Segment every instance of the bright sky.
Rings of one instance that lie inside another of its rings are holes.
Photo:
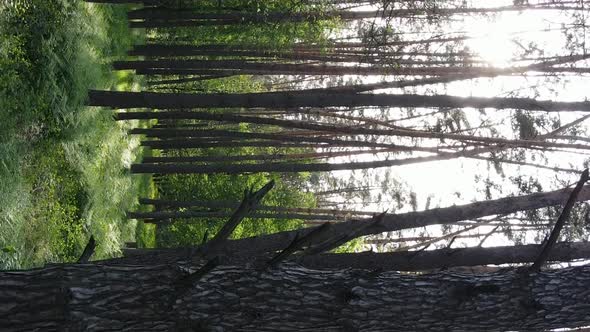
[[[562,24],[569,24],[572,19],[557,11],[535,11],[531,12],[509,12],[496,15],[492,18],[464,16],[464,20],[452,22],[454,31],[469,31],[471,36],[478,37],[465,42],[469,49],[476,52],[490,66],[500,67],[510,66],[512,58],[522,54],[523,48],[533,42],[548,56],[560,54],[564,55],[565,38],[561,30]],[[515,186],[505,179],[501,178],[485,161],[462,159],[394,167],[390,173],[417,194],[418,211],[424,209],[428,198],[433,197],[430,207],[464,204],[472,201],[486,199],[475,188],[482,189],[482,184],[475,184],[475,176],[488,177],[502,188],[493,193],[495,198],[506,196],[516,191]],[[435,93],[465,96],[502,96],[511,91],[517,91],[517,96],[559,100],[574,100],[578,101],[587,99],[587,81],[585,77],[570,77],[556,84],[548,83],[544,77],[516,77],[472,80],[449,84],[445,89],[437,88]],[[575,183],[579,175],[542,170],[531,167],[504,164],[504,174],[511,175],[520,174],[539,179],[545,191],[560,188],[555,182],[556,177],[569,183]],[[589,159],[589,155],[566,153],[550,153],[548,165],[582,170],[584,160]],[[505,127],[499,127],[500,133],[511,133],[509,111],[491,111],[487,113],[492,122],[505,122]],[[357,205],[350,208],[368,210],[393,210],[386,197],[381,204]],[[475,1],[475,7],[510,5],[513,1]],[[559,114],[562,126],[584,115],[579,113]],[[491,236],[485,246],[510,244],[504,236]],[[475,126],[479,123],[479,111],[465,111],[471,124]],[[367,171],[372,176],[384,176],[386,169],[377,169]],[[453,246],[474,245],[473,241],[469,242],[456,240]],[[342,171],[335,174],[349,179],[352,172]],[[485,234],[494,227],[480,227],[478,231]],[[430,230],[435,236],[439,231],[440,227],[436,226]],[[369,155],[356,158],[358,160],[374,159]],[[524,242],[533,242],[534,238],[531,233]],[[395,114],[390,118],[399,118],[402,114]],[[433,92],[422,89],[418,93]],[[527,87],[542,85],[533,89]],[[412,236],[411,232],[403,236]],[[374,76],[370,81],[377,81]],[[433,110],[422,110],[427,113]],[[544,31],[535,33],[529,31]]]

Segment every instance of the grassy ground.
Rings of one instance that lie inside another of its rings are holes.
[[[126,169],[139,153],[137,138],[127,136],[126,129],[138,123],[117,123],[112,120],[110,111],[83,106],[88,88],[120,89],[131,90],[138,89],[142,82],[127,73],[113,73],[107,65],[115,58],[122,57],[130,44],[142,41],[141,32],[131,32],[126,28],[125,7],[87,4],[77,0],[17,0],[0,3],[0,130],[0,269],[26,268],[49,262],[73,261],[78,257],[91,234],[97,239],[98,245],[94,258],[104,258],[117,255],[124,241],[134,241],[137,229],[140,245],[154,245],[153,231],[124,219],[124,211],[135,208],[138,196],[149,196],[154,189],[147,177],[131,176]]]

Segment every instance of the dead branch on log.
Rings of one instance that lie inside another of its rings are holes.
[[[248,213],[255,209],[258,204],[262,199],[274,186],[274,180],[272,180],[255,193],[252,189],[245,190],[243,201],[234,213],[217,234],[205,245],[204,250],[206,252],[212,249],[216,249],[220,248],[242,220],[246,217]]]
[[[546,261],[552,248],[553,248],[559,237],[560,232],[569,216],[572,209],[583,186],[590,178],[588,169],[586,169],[582,172],[581,177],[576,186],[570,195],[553,229],[550,234],[549,238],[535,262],[530,268],[529,272],[539,272],[542,266]]]
[[[354,239],[358,237],[362,232],[366,228],[374,226],[380,223],[388,211],[382,213],[373,217],[372,220],[363,222],[361,226],[347,233],[342,234],[327,240],[320,244],[309,248],[303,252],[303,255],[314,255],[334,249],[349,241]]]
[[[90,258],[93,254],[96,246],[96,242],[93,236],[91,236],[82,254],[78,260],[78,263],[83,264],[88,262]]]
[[[274,267],[279,263],[298,250],[302,249],[305,245],[310,245],[314,239],[322,236],[329,227],[331,223],[327,222],[315,228],[304,236],[300,237],[298,232],[291,244],[282,251],[272,258],[267,264],[270,267]]]

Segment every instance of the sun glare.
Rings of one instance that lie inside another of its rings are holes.
[[[526,34],[534,34],[536,29],[540,29],[538,17],[533,16],[529,14],[518,12],[509,12],[489,18],[470,18],[470,22],[466,22],[466,30],[470,32],[475,38],[468,40],[467,44],[470,49],[476,53],[491,66],[502,67],[510,66],[515,56],[522,47],[518,42],[519,36]]]

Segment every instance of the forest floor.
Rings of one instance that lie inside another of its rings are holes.
[[[112,111],[83,106],[89,88],[125,90],[139,90],[143,82],[129,72],[113,72],[109,65],[114,59],[121,58],[133,43],[142,43],[143,31],[129,31],[126,22],[126,7],[88,4],[78,0],[19,0],[0,3],[0,150],[0,269],[28,268],[50,262],[72,261],[79,257],[91,233],[99,243],[93,259],[117,256],[125,241],[137,241],[140,246],[154,246],[156,233],[139,222],[125,220],[125,211],[137,208],[137,196],[150,197],[155,187],[147,176],[130,176],[128,166],[140,155],[139,139],[127,135],[127,128],[143,125],[131,122],[119,123],[112,120]]]

